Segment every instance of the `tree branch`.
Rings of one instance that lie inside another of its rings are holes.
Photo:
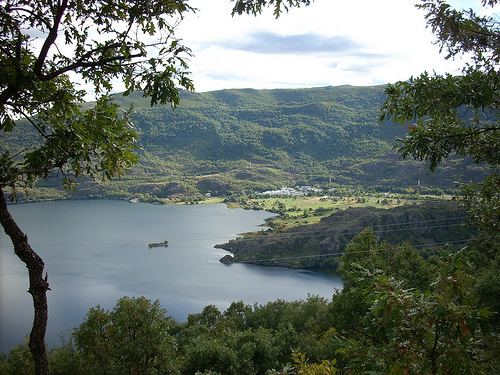
[[[49,165],[41,168],[29,168],[23,169],[19,168],[17,169],[13,168],[14,172],[16,175],[41,174],[47,174],[53,170],[56,169],[61,169],[64,164],[65,164],[67,160],[62,160],[61,162],[55,163]],[[0,183],[7,184],[5,183],[9,183],[13,180],[9,178],[4,176],[5,177],[0,177]]]
[[[46,57],[47,59],[48,52],[50,48],[54,43],[57,38],[60,23],[63,15],[68,5],[68,0],[62,0],[62,1],[58,8],[54,19],[54,23],[50,29],[49,35],[46,38],[39,55],[35,63],[34,68],[34,74],[38,76],[42,76],[42,70]]]
[[[490,131],[499,131],[500,129],[500,128],[496,127],[487,127],[485,128],[477,129],[473,131],[467,133],[453,134],[448,134],[441,137],[446,138],[466,137],[467,137],[476,135],[486,133]]]
[[[27,116],[27,114],[21,109],[17,107],[13,107],[16,109],[23,115],[28,122],[30,122],[33,127],[38,131],[40,135],[59,149],[64,155],[69,156],[66,150],[64,149],[58,144],[41,129],[31,117]]]
[[[61,161],[58,163],[54,163],[42,168],[21,169],[20,169],[16,172],[21,175],[32,174],[36,174],[47,173],[54,169],[60,169],[64,165],[66,161]]]
[[[360,334],[364,337],[372,341],[372,342],[376,342],[377,344],[381,344],[381,341],[376,338],[373,336],[367,334],[361,330],[357,328],[356,327],[351,325],[350,328],[351,329],[355,332],[359,333]]]
[[[66,66],[51,73],[40,77],[40,79],[44,81],[48,81],[53,79],[69,71],[73,71],[82,68],[93,68],[103,66],[112,62],[125,61],[138,57],[140,57],[143,55],[138,53],[126,57],[122,55],[106,59],[101,59],[96,61],[85,63],[84,61],[85,57],[80,58],[77,62]],[[90,55],[90,57],[91,53],[90,52],[84,56]]]

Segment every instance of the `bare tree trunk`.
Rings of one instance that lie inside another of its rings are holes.
[[[0,222],[6,233],[11,239],[14,246],[14,253],[27,265],[29,276],[29,288],[28,292],[33,296],[34,316],[33,326],[30,334],[29,345],[35,364],[35,370],[37,375],[49,375],[49,369],[45,343],[45,336],[48,319],[48,309],[46,292],[49,288],[47,277],[43,278],[44,261],[34,252],[28,242],[27,236],[23,233],[9,213],[3,190],[0,187]]]

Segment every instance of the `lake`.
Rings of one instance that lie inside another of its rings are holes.
[[[49,316],[47,339],[48,344],[58,344],[60,336],[82,322],[89,308],[97,305],[110,310],[119,298],[144,296],[152,300],[159,300],[176,321],[184,322],[189,314],[201,312],[204,306],[213,304],[223,311],[234,301],[263,304],[279,299],[289,300],[306,299],[309,293],[329,298],[343,285],[339,277],[306,270],[294,270],[245,264],[224,265],[218,260],[229,252],[214,248],[215,244],[225,242],[241,233],[260,229],[266,218],[273,216],[270,212],[229,209],[224,204],[180,205],[156,205],[113,200],[65,200],[10,205],[9,210],[28,237],[32,247],[44,260],[51,290],[48,294]],[[2,230],[0,234],[0,352],[4,352],[22,341],[30,332],[33,316],[31,296],[27,293],[28,279],[26,266],[14,255],[11,242]],[[169,240],[169,247],[148,248],[148,243]]]

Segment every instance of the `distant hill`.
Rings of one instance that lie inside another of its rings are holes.
[[[381,123],[378,119],[379,109],[385,99],[382,86],[362,87],[342,86],[304,89],[253,90],[249,89],[222,90],[204,93],[182,92],[180,105],[174,110],[169,105],[150,108],[149,101],[138,92],[126,97],[116,95],[117,102],[125,107],[133,104],[136,112],[134,118],[140,137],[140,163],[125,178],[113,183],[83,183],[78,193],[83,196],[110,197],[136,196],[165,198],[208,193],[225,196],[237,193],[260,191],[299,184],[330,186],[342,185],[387,190],[394,188],[423,187],[445,189],[453,188],[455,179],[471,180],[482,170],[464,159],[451,160],[430,176],[423,163],[400,160],[393,150],[397,137],[404,137],[407,128],[388,123]],[[18,142],[21,149],[26,143],[30,133],[4,134],[2,142]],[[40,187],[52,187],[52,182],[43,182]]]
[[[149,108],[146,100],[137,95],[116,99],[124,104],[133,103],[137,109],[135,119],[141,134],[142,164],[152,174],[167,176],[197,177],[196,189],[222,194],[245,190],[261,190],[286,184],[338,184],[384,188],[418,186],[437,187],[444,189],[453,187],[455,180],[462,178],[473,179],[477,168],[470,163],[465,169],[463,159],[446,164],[433,175],[428,174],[424,163],[400,160],[393,150],[397,138],[405,136],[407,128],[378,121],[379,109],[385,100],[383,86],[363,87],[344,86],[319,88],[263,90],[243,89],[225,90],[203,93],[183,92],[180,106],[174,110],[164,106]]]

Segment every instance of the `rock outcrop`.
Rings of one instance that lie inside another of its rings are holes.
[[[228,254],[221,258],[219,261],[224,264],[230,264],[234,263],[234,258],[233,256]]]

